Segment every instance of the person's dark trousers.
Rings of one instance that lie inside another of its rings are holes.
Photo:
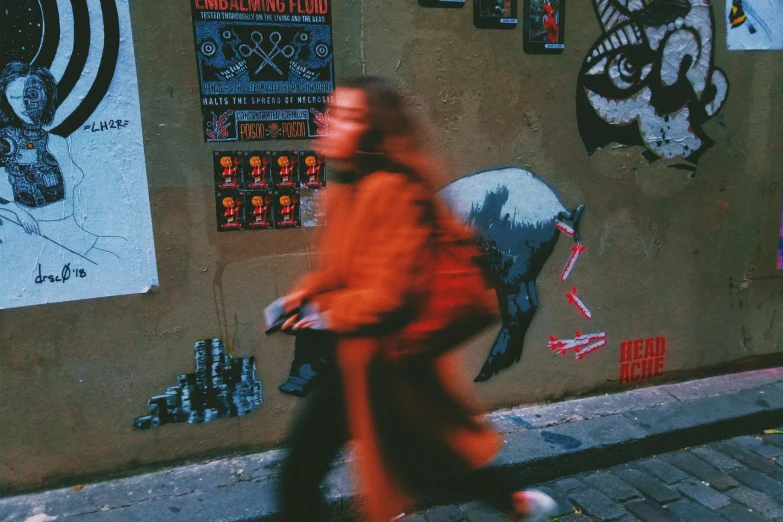
[[[303,401],[302,408],[289,434],[289,453],[284,462],[279,488],[280,512],[279,521],[284,522],[317,522],[329,520],[325,503],[319,487],[328,473],[332,462],[341,448],[347,441],[348,435],[345,404],[340,374],[334,362],[334,337],[329,333],[309,331],[310,340],[318,343],[327,362],[319,371],[318,382],[313,386],[311,395]]]
[[[279,390],[283,393],[300,397],[307,396],[320,379],[321,374],[328,363],[326,353],[329,349],[328,333],[309,330],[302,330],[296,334],[294,359],[287,380],[279,386]]]

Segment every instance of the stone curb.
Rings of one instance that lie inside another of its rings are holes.
[[[488,471],[512,477],[521,487],[576,473],[608,467],[648,456],[755,432],[783,424],[783,367],[710,378],[552,404],[519,408],[491,413],[486,417],[505,435],[506,445]],[[161,522],[175,521],[244,522],[271,520],[276,511],[275,482],[285,451],[278,450],[259,454],[218,460],[90,485],[78,490],[69,488],[0,499],[0,522],[43,522],[76,517],[83,522],[153,520]],[[335,520],[350,520],[356,512],[357,500],[349,479],[347,458],[340,458],[323,488]],[[446,503],[451,499],[424,499],[422,506]]]

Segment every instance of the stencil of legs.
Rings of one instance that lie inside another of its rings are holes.
[[[513,288],[514,293],[509,293],[509,289],[498,290],[498,296],[502,319],[502,326],[488,357],[479,374],[473,382],[484,382],[502,370],[510,367],[521,359],[525,336],[538,308],[538,301],[536,291],[535,281],[520,282],[519,287]]]

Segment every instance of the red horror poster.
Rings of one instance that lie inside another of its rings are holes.
[[[325,106],[334,88],[334,76],[330,0],[191,0],[195,45],[201,97],[204,137],[206,142],[259,141],[312,138],[328,133],[328,115]]]

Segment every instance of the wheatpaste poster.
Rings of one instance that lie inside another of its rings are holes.
[[[0,0],[0,135],[0,309],[146,292],[158,284],[143,145],[136,70],[127,0]]]
[[[729,50],[783,50],[783,0],[726,0],[726,11],[728,20],[727,37],[727,46]]]
[[[200,84],[204,139],[209,142],[234,141],[259,141],[312,138],[328,133],[328,114],[324,107],[334,89],[334,76],[330,0],[190,0],[194,27],[195,48]]]

